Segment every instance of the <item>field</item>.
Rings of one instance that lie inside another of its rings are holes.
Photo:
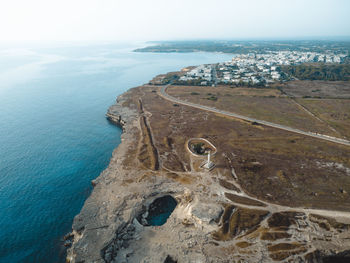
[[[342,137],[350,138],[350,99],[304,99],[300,98],[296,100],[298,102],[314,114],[320,119],[327,123],[338,132],[337,136]]]
[[[297,104],[294,100],[284,95],[278,89],[231,88],[227,86],[209,87],[181,86],[171,86],[166,90],[171,95],[191,102],[209,106],[262,120],[268,121],[284,125],[306,131],[311,131],[338,137],[340,135],[327,123],[319,119],[314,116],[302,106]]]
[[[284,84],[279,85],[286,94],[291,97],[302,98],[302,97],[319,98],[333,98],[346,99],[350,99],[350,81],[291,81]]]
[[[218,152],[213,158],[216,165],[215,170],[221,180],[232,180],[231,169],[234,168],[238,176],[238,181],[247,193],[262,200],[288,206],[345,210],[350,212],[350,178],[349,174],[350,160],[350,151],[349,147],[336,144],[284,131],[230,118],[223,117],[218,115],[189,107],[175,104],[161,98],[158,94],[160,87],[149,85],[133,90],[130,99],[142,98],[142,109],[148,117],[146,121],[142,118],[142,123],[146,123],[145,136],[150,138],[147,143],[144,139],[140,146],[140,161],[153,170],[159,168],[149,164],[149,160],[159,164],[161,170],[169,171],[173,174],[172,178],[188,184],[197,180],[192,173],[198,171],[199,164],[193,163],[185,142],[192,138],[206,138],[214,144]],[[285,111],[289,107],[300,114],[306,123],[313,123],[308,115],[292,107],[290,102],[282,103],[288,99],[283,97],[277,98],[264,97],[260,96],[252,97],[249,101],[252,106],[255,98],[261,103],[260,99],[269,99],[269,106],[276,110],[280,106]],[[221,98],[219,92],[217,102],[201,99],[199,95],[186,95],[190,92],[197,91],[205,94],[201,86],[187,92],[185,96],[216,105]],[[284,116],[291,122],[298,123],[295,114],[277,115]],[[179,92],[178,86],[170,89],[173,94],[175,89]],[[185,182],[182,178],[183,173],[187,173]],[[227,88],[227,94],[232,89]],[[142,145],[148,143],[152,144],[148,146]]]

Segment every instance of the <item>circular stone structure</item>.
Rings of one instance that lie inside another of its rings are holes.
[[[216,147],[210,142],[206,139],[202,138],[193,138],[187,141],[187,147],[191,154],[192,154],[198,157],[202,157],[208,155],[209,151],[211,155],[214,155],[217,151]]]

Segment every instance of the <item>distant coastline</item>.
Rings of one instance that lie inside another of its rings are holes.
[[[166,53],[172,53],[176,52],[180,53],[197,52],[203,51],[204,52],[218,52],[234,54],[245,54],[253,52],[256,53],[264,53],[274,51],[297,51],[322,52],[326,51],[339,52],[349,52],[350,48],[350,40],[239,40],[235,41],[231,40],[213,41],[206,40],[204,41],[172,41],[154,42],[150,45],[142,48],[135,49],[134,52],[143,52]]]

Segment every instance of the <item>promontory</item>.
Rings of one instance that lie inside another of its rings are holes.
[[[79,214],[75,217],[71,233],[72,244],[67,253],[67,262],[75,263],[90,262],[260,262],[350,262],[337,260],[349,260],[350,236],[350,152],[348,126],[349,103],[343,98],[307,98],[292,86],[308,88],[316,83],[296,80],[276,87],[260,88],[223,85],[208,86],[172,85],[165,81],[177,74],[183,75],[192,68],[187,68],[181,71],[158,76],[147,84],[131,89],[117,98],[117,103],[109,108],[107,117],[123,129],[121,143],[114,151],[108,167],[93,183],[94,188]],[[336,82],[330,84],[319,81],[316,93],[322,92],[324,85],[343,86]],[[335,114],[329,115],[321,111],[326,107]]]

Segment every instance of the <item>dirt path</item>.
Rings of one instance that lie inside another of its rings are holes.
[[[225,188],[225,192],[230,192],[236,195],[242,196],[262,203],[266,205],[266,207],[256,206],[243,204],[241,203],[236,203],[231,200],[229,201],[239,206],[252,209],[264,210],[268,210],[271,212],[276,212],[291,211],[302,212],[306,214],[315,214],[327,217],[340,218],[345,218],[349,220],[350,223],[350,212],[342,211],[327,210],[319,209],[313,209],[297,207],[292,207],[280,205],[268,202],[251,196],[246,193],[239,183],[235,180],[230,183],[232,183],[242,192],[239,192],[239,193],[233,190],[226,190]]]
[[[336,133],[340,136],[342,135],[328,123],[327,122],[323,120],[318,117],[303,105],[297,102],[295,99],[291,98],[289,99],[293,102],[300,108],[308,114],[319,121],[320,122],[321,122],[326,125],[329,129]]]
[[[349,220],[350,223],[350,212],[340,211],[335,211],[319,209],[311,209],[299,207],[292,207],[280,205],[261,200],[251,196],[246,193],[236,180],[232,183],[242,192],[239,193],[233,190],[225,189],[225,192],[230,192],[234,194],[254,200],[262,203],[266,205],[266,207],[256,206],[238,203],[234,203],[231,199],[230,202],[239,206],[252,209],[267,210],[271,212],[294,211],[298,212],[302,212],[306,214],[315,214],[323,216]],[[166,93],[166,89],[169,85],[162,87],[160,91],[160,96],[175,103],[177,103],[196,108],[203,110],[221,114],[228,116],[237,118],[242,119],[253,122],[258,122],[267,126],[285,130],[292,132],[325,140],[344,145],[350,146],[350,141],[345,140],[337,138],[314,133],[301,131],[296,129],[272,123],[254,119],[244,116],[233,113],[220,110],[214,108],[196,104],[180,100],[171,96]]]

